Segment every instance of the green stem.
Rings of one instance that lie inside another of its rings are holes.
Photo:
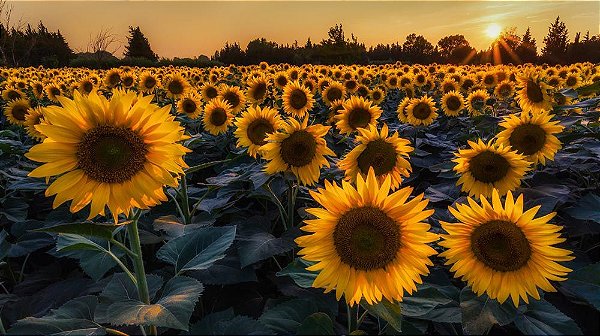
[[[143,262],[141,245],[138,226],[138,220],[141,214],[141,210],[138,210],[127,227],[128,231],[130,246],[131,250],[137,255],[133,258],[135,272],[136,284],[140,300],[146,304],[150,304],[150,300],[148,286]],[[156,335],[156,330],[151,325],[149,334]]]
[[[285,231],[287,231],[287,226],[286,221],[287,221],[285,213],[285,210],[281,202],[272,190],[270,186],[270,184],[266,183],[268,184],[261,186],[270,193],[274,201],[278,208],[282,222],[284,226]]]
[[[113,238],[111,238],[110,243],[118,247],[123,251],[129,256],[132,258],[136,258],[136,254],[134,253],[122,243],[117,240]]]
[[[0,334],[2,335],[6,335],[6,331],[2,320],[0,317]]]
[[[27,254],[24,261],[22,266],[20,270],[18,281],[19,283],[23,280],[23,276],[25,269],[26,264],[31,254]]]
[[[191,222],[191,218],[189,204],[189,200],[187,184],[186,176],[184,175],[181,179],[181,192],[180,194],[182,202],[181,207],[183,212],[184,218],[184,224],[190,224]]]
[[[357,331],[358,330],[364,319],[367,315],[368,314],[368,310],[365,310],[357,320],[356,327]]]
[[[287,223],[289,227],[293,227],[294,225],[295,204],[296,188],[296,187],[293,182],[288,182],[288,200],[287,219]]]
[[[347,302],[346,304],[347,320],[347,325],[348,333],[349,335],[352,331],[352,314],[350,305]]]

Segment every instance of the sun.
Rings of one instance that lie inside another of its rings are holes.
[[[499,25],[495,23],[492,23],[486,28],[485,32],[487,36],[491,38],[495,38],[499,37],[502,30],[502,27]]]

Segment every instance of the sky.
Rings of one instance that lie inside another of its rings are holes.
[[[380,43],[402,43],[407,35],[414,32],[423,35],[434,44],[442,37],[453,34],[463,34],[473,47],[486,50],[494,39],[486,33],[493,24],[502,28],[515,27],[517,34],[522,35],[529,25],[540,49],[549,25],[559,15],[566,24],[572,40],[576,32],[581,31],[583,36],[588,29],[592,35],[600,33],[600,1],[370,1],[119,1],[37,1],[9,0],[8,4],[13,6],[12,20],[36,25],[40,20],[52,31],[60,29],[70,46],[77,51],[85,51],[90,37],[102,30],[109,30],[120,42],[114,55],[121,57],[127,38],[128,26],[139,26],[150,42],[152,49],[162,57],[195,57],[202,54],[210,56],[227,42],[239,42],[243,49],[251,39],[262,37],[280,43],[293,43],[296,39],[302,46],[309,36],[314,44],[327,37],[328,28],[341,22],[347,37],[352,33],[368,47]]]

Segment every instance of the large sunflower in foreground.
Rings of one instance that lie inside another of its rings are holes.
[[[54,209],[68,200],[72,200],[70,210],[75,213],[91,203],[89,219],[104,214],[107,205],[116,222],[120,213],[129,214],[133,207],[145,209],[168,199],[163,190],[164,185],[177,186],[178,182],[174,175],[181,174],[186,165],[182,158],[188,149],[177,143],[184,138],[184,130],[170,113],[170,105],[162,108],[150,103],[154,96],[141,97],[132,92],[127,93],[115,91],[110,101],[94,92],[84,97],[78,92],[74,92],[74,100],[59,97],[62,107],[51,106],[44,109],[45,124],[36,125],[36,129],[47,137],[44,142],[33,147],[26,155],[29,159],[45,163],[32,171],[29,176],[46,178],[58,176],[46,191],[46,196],[56,195],[53,205]]]
[[[497,189],[501,195],[505,195],[508,191],[516,189],[521,183],[522,178],[529,169],[531,163],[522,155],[511,149],[511,147],[489,141],[486,145],[480,138],[477,142],[468,141],[471,149],[462,149],[456,154],[456,158],[452,160],[457,165],[452,169],[461,175],[456,185],[462,185],[462,191],[468,192],[470,196],[480,197],[480,195],[491,197],[493,189]]]
[[[391,187],[393,191],[399,187],[403,177],[409,176],[412,169],[409,162],[407,160],[410,152],[414,150],[410,145],[410,141],[399,137],[397,132],[388,137],[388,126],[384,124],[380,132],[377,130],[376,126],[372,125],[367,129],[366,128],[358,129],[359,134],[355,139],[360,143],[340,161],[337,166],[345,172],[346,179],[355,182],[358,175],[366,177],[369,170],[372,166],[380,183],[388,176],[391,176]]]
[[[411,99],[406,109],[407,121],[411,124],[417,126],[424,125],[426,126],[431,124],[438,116],[434,101],[431,97],[423,96],[425,97]]]
[[[343,103],[343,108],[336,116],[337,121],[336,126],[341,134],[349,134],[360,128],[367,128],[371,125],[376,125],[377,121],[382,113],[381,108],[376,105],[372,105],[371,101],[368,100],[361,97],[352,96]]]
[[[235,122],[236,130],[234,133],[237,139],[237,147],[248,147],[248,154],[253,157],[256,157],[259,153],[259,149],[262,145],[267,144],[265,140],[268,134],[275,132],[282,128],[283,122],[277,110],[272,108],[266,107],[262,108],[257,106],[258,107],[250,107],[242,115],[237,117]]]
[[[550,91],[552,87],[544,82],[539,75],[532,71],[530,72],[526,72],[517,78],[520,89],[517,94],[516,99],[518,101],[519,105],[524,112],[546,112],[552,109],[552,98],[553,96]]]
[[[555,136],[565,128],[556,121],[551,121],[552,117],[549,113],[523,113],[519,116],[512,114],[505,117],[503,122],[498,124],[506,129],[497,135],[497,142],[511,147],[519,153],[525,155],[527,160],[533,163],[534,166],[540,163],[545,166],[546,160],[552,160],[557,152],[561,147],[561,141]]]
[[[309,89],[302,85],[298,82],[290,82],[284,87],[282,96],[283,100],[283,108],[285,112],[297,118],[303,118],[307,115],[308,111],[312,108],[315,101],[312,94],[310,93]]]
[[[572,270],[557,263],[574,259],[571,251],[551,246],[565,241],[559,234],[562,227],[548,223],[557,213],[553,213],[535,218],[540,206],[523,211],[523,194],[514,201],[512,193],[508,192],[503,206],[498,191],[494,189],[490,202],[483,196],[480,205],[469,197],[468,204],[457,204],[456,209],[449,207],[450,211],[459,222],[455,223],[440,222],[447,233],[439,244],[449,249],[439,255],[447,259],[446,265],[452,264],[451,271],[455,272],[455,277],[459,277],[466,281],[479,296],[485,292],[491,298],[503,303],[510,295],[513,305],[518,306],[521,297],[528,304],[528,294],[539,301],[538,287],[545,291],[556,292],[549,280],[564,281],[566,275]]]
[[[405,291],[411,293],[417,289],[415,283],[422,283],[421,276],[429,273],[427,266],[433,265],[429,257],[437,253],[427,244],[437,240],[437,235],[428,232],[431,226],[423,221],[433,214],[433,210],[425,210],[428,202],[421,194],[408,201],[413,188],[407,187],[390,194],[391,177],[389,176],[380,184],[377,180],[374,170],[370,169],[366,179],[358,175],[356,188],[344,180],[341,187],[326,180],[324,189],[320,188],[316,191],[310,191],[311,195],[322,207],[306,209],[317,219],[305,220],[305,225],[301,229],[312,234],[299,237],[296,241],[301,249],[299,253],[302,258],[317,263],[306,270],[319,271],[312,287],[325,288],[326,292],[335,290],[337,299],[344,295],[346,302],[352,306],[364,299],[370,304],[378,302],[385,298],[391,301],[401,301]]]
[[[324,166],[329,167],[329,163],[324,155],[335,156],[335,153],[327,147],[326,140],[323,138],[328,131],[330,127],[317,124],[308,126],[308,118],[305,118],[301,123],[291,117],[284,125],[281,131],[269,134],[265,139],[267,143],[259,149],[262,156],[269,161],[265,167],[265,173],[272,174],[289,170],[295,175],[301,184],[308,185],[312,185],[318,181],[320,174],[320,169]]]

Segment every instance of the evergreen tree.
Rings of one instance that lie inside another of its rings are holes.
[[[568,30],[564,22],[560,21],[560,17],[557,17],[554,23],[551,24],[549,28],[548,34],[544,39],[544,46],[542,50],[542,54],[544,61],[554,64],[559,63],[564,63],[567,59],[567,47],[569,43]]]
[[[130,26],[129,29],[128,45],[126,46],[125,57],[134,58],[144,58],[156,62],[158,59],[158,55],[153,52],[151,48],[148,40],[145,36],[141,31],[139,26],[135,27]]]
[[[537,60],[537,47],[535,38],[533,38],[530,31],[530,27],[528,27],[526,31],[521,40],[521,42],[518,46],[515,51],[519,57],[522,63],[535,63]]]

